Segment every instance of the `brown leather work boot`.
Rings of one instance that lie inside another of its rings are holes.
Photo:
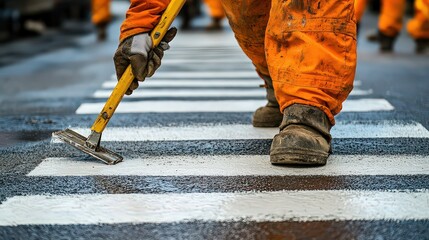
[[[325,165],[328,157],[331,151],[331,137],[330,132],[331,124],[328,118],[324,112],[317,108],[312,106],[297,104],[293,104],[285,109],[283,120],[280,126],[280,133],[275,136],[272,143],[270,151],[270,160],[272,164],[317,165]]]
[[[281,123],[283,116],[279,109],[279,105],[275,97],[272,83],[272,79],[269,76],[261,75],[265,81],[265,86],[267,94],[266,96],[268,103],[263,107],[258,108],[253,115],[253,119],[252,123],[254,127],[278,127]]]

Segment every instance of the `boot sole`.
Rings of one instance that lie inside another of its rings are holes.
[[[329,156],[330,155],[323,156],[317,155],[313,155],[306,153],[281,153],[283,154],[278,154],[270,155],[270,162],[274,165],[298,165],[317,166],[321,166],[326,165],[327,160]]]

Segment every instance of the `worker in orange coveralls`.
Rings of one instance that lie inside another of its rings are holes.
[[[406,5],[406,0],[383,0],[378,26],[379,30],[377,36],[368,38],[371,40],[376,40],[380,42],[380,50],[383,52],[389,52],[393,51],[393,45],[402,28],[403,21]],[[407,30],[416,43],[416,53],[424,53],[429,47],[429,0],[415,0],[415,13],[413,19],[410,20],[407,25]],[[364,11],[368,0],[356,0],[355,5],[355,15],[359,23]]]
[[[222,28],[222,24],[221,26],[222,21],[225,16],[225,14],[220,0],[204,0],[205,4],[207,5],[209,10],[209,14],[212,19],[212,23],[208,26],[207,26],[206,30],[210,30],[208,31],[215,30],[221,30]]]
[[[91,19],[94,25],[96,26],[97,30],[97,40],[102,41],[106,40],[107,36],[107,27],[110,21],[111,21],[110,4],[110,0],[92,0],[91,2],[92,14]]]
[[[325,165],[331,150],[331,140],[330,129],[335,123],[334,116],[341,111],[343,103],[352,89],[356,65],[356,25],[353,0],[319,0],[315,1],[293,0],[274,0],[270,1],[252,0],[222,0],[226,15],[238,41],[245,54],[252,60],[257,72],[266,83],[268,104],[256,110],[253,121],[255,127],[280,126],[280,133],[274,137],[270,151],[271,164]],[[151,40],[149,33],[159,21],[159,17],[168,4],[169,0],[132,0],[126,18],[121,27],[120,44],[115,54],[114,59],[118,79],[130,63],[136,78],[126,94],[131,94],[138,86],[138,82],[150,77],[160,65],[164,51],[169,48],[168,42],[172,40],[177,30],[173,28],[168,31],[161,45],[150,50]]]

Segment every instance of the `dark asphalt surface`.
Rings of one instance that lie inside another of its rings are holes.
[[[411,175],[272,176],[183,176],[177,177],[155,176],[109,176],[37,177],[26,175],[48,157],[70,157],[87,161],[94,160],[73,149],[51,143],[51,132],[70,127],[90,127],[96,115],[76,115],[75,111],[81,103],[97,101],[90,96],[113,74],[112,54],[115,49],[119,20],[110,27],[110,38],[108,42],[100,45],[95,43],[93,35],[73,36],[62,46],[57,46],[47,52],[14,60],[10,65],[0,61],[0,121],[0,204],[12,196],[39,195],[146,193],[197,193],[251,191],[306,190],[361,190],[418,192],[429,189],[429,174]],[[419,220],[335,221],[319,221],[253,222],[249,221],[229,222],[206,222],[196,221],[175,223],[149,224],[50,225],[27,225],[0,227],[0,239],[322,239],[429,239],[429,219]],[[376,18],[369,14],[362,24],[359,46],[359,61],[356,78],[362,81],[361,89],[374,89],[370,97],[387,99],[396,109],[390,112],[352,113],[341,113],[336,121],[379,121],[418,122],[429,130],[429,55],[417,56],[413,54],[413,43],[404,32],[398,40],[395,53],[382,55],[377,52],[377,46],[366,42],[365,35],[375,24]],[[164,155],[227,155],[268,154],[271,140],[200,140],[196,141],[123,142],[104,142],[103,146],[112,149],[127,158]],[[108,127],[155,126],[179,126],[221,124],[250,124],[252,113],[158,113],[116,114]],[[377,138],[367,139],[333,139],[334,154],[357,155],[426,155],[429,163],[429,138]],[[162,71],[190,71],[187,66],[166,66]],[[229,65],[221,68],[226,71],[234,66],[244,70],[252,69],[251,65]],[[28,44],[17,44],[30,48],[41,39],[27,40]],[[220,69],[215,65],[205,65],[204,70]],[[12,47],[12,45],[0,46],[0,52]],[[191,101],[205,100],[214,98],[196,98]],[[127,99],[123,101],[133,101],[142,99]]]

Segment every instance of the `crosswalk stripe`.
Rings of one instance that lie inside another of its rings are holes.
[[[178,89],[174,90],[170,89],[166,90],[158,90],[151,89],[151,90],[140,88],[133,92],[134,93],[126,98],[140,98],[163,97],[224,97],[265,97],[266,93],[264,89],[245,89],[235,90],[231,89],[209,90],[211,89],[186,90]],[[108,98],[112,91],[110,90],[99,90],[94,93],[93,98]]]
[[[132,113],[155,112],[159,113],[184,112],[252,112],[261,106],[266,105],[266,100],[212,100],[208,101],[146,101],[124,102],[121,103],[116,110],[116,113]],[[385,99],[361,99],[353,100],[351,99],[344,102],[342,112],[359,112],[382,111],[390,111],[395,108]],[[98,114],[103,107],[105,103],[82,103],[76,111],[76,114]]]
[[[53,224],[57,225],[74,224],[160,223],[199,221],[253,221],[257,222],[294,221],[361,220],[416,220],[429,218],[429,191],[411,192],[388,191],[384,192],[372,191],[358,191],[331,190],[327,191],[291,191],[257,192],[216,193],[158,194],[107,194],[55,195],[16,196],[8,199],[0,206],[0,226]]]
[[[254,71],[232,71],[228,72],[220,71],[193,71],[183,72],[184,71],[173,72],[175,71],[163,72],[156,73],[156,78],[170,78],[168,79],[177,78],[193,79],[198,78],[249,78],[253,78],[258,77],[257,73]]]
[[[139,98],[162,97],[265,97],[266,93],[265,89],[260,88],[252,89],[200,89],[174,89],[174,87],[183,87],[177,83],[172,86],[167,86],[172,89],[152,89],[140,88],[134,91],[132,95],[126,97],[129,98]],[[113,90],[97,90],[93,95],[94,98],[108,98]],[[369,90],[354,89],[350,94],[352,96],[356,96],[369,95],[373,91]],[[252,86],[256,87],[259,85],[254,85]]]
[[[33,170],[27,176],[90,176],[94,175],[115,176],[124,176],[128,175],[145,176],[309,176],[313,175],[328,176],[355,175],[408,175],[421,174],[425,175],[429,174],[429,156],[395,155],[383,155],[379,156],[365,155],[331,155],[326,166],[322,168],[286,168],[269,164],[269,155],[244,155],[192,156],[150,156],[142,158],[128,159],[121,163],[114,166],[110,166],[91,161],[82,161],[78,159],[64,158],[49,158],[45,159]]]
[[[259,87],[264,82],[258,78],[249,79],[239,80],[234,79],[210,80],[202,79],[194,80],[172,79],[162,80],[154,79],[150,79],[142,83],[141,84],[139,89],[144,89],[147,87],[167,87],[171,88],[180,87],[208,87],[206,88],[213,87]],[[107,81],[103,83],[102,88],[114,88],[118,82],[115,80],[113,81]],[[172,94],[175,90],[171,89]]]
[[[172,85],[178,85],[184,87],[193,87],[197,86],[212,87],[230,87],[237,86],[235,87],[254,86],[260,86],[264,82],[257,76],[247,79],[239,79],[239,80],[232,78],[224,78],[213,80],[209,80],[201,78],[194,79],[190,80],[184,79],[157,79],[155,74],[154,79],[150,79],[144,82],[144,86],[148,86],[162,87]],[[117,80],[116,74],[112,74],[110,80],[103,83],[103,88],[113,88],[116,86]],[[362,80],[354,80],[354,87],[358,87],[362,85]]]
[[[247,59],[243,57],[244,58],[227,58],[226,60],[224,55],[223,58],[219,59],[194,59],[196,58],[190,59],[184,59],[186,58],[178,59],[164,59],[162,60],[162,64],[163,66],[167,65],[188,64],[199,64],[199,65],[194,67],[196,68],[202,64],[208,63],[213,64],[218,63],[223,64],[227,63],[228,64],[234,63],[235,64],[249,64],[250,66],[251,61]]]
[[[234,124],[232,125],[196,126],[162,127],[127,127],[129,128],[113,127],[107,128],[103,133],[103,141],[176,141],[199,140],[218,140],[261,139],[272,139],[274,135],[278,133],[278,128],[255,128],[250,125]],[[408,123],[400,123],[393,121],[382,121],[377,123],[367,122],[338,122],[331,132],[333,138],[429,138],[429,131],[419,123],[414,122]],[[91,131],[87,128],[71,128],[87,137]],[[60,140],[54,139],[55,144]]]

